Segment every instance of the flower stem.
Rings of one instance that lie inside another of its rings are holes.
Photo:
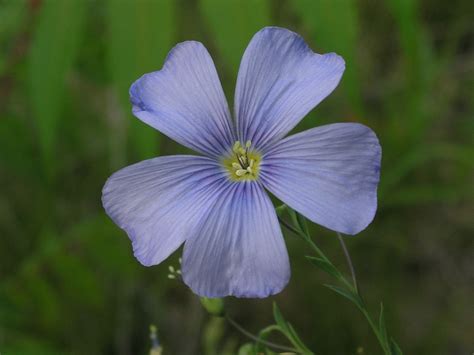
[[[359,304],[356,303],[357,307],[365,317],[378,341],[385,355],[391,355],[391,351],[387,343],[381,333],[378,327],[374,322],[371,317],[361,296],[357,281],[355,270],[349,253],[342,236],[337,232],[338,237],[351,273],[353,283],[349,282],[343,274],[339,272],[338,280],[346,286],[348,290],[357,296],[360,300]],[[279,216],[278,219],[283,226],[293,233],[300,236],[307,241],[319,257],[331,265],[337,270],[337,269],[313,241],[309,233],[298,226],[291,225]]]
[[[360,297],[358,286],[355,270],[349,253],[344,241],[343,238],[339,232],[336,232],[341,245],[347,262],[351,273],[354,285],[354,287],[356,291],[359,295]]]
[[[234,320],[230,317],[227,315],[225,318],[233,327],[244,335],[258,343],[260,343],[268,347],[270,347],[276,350],[287,351],[295,353],[301,353],[296,349],[271,342],[264,340],[259,337],[256,336],[245,329]]]

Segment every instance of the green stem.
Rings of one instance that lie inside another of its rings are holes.
[[[343,238],[339,232],[336,232],[341,245],[347,262],[351,273],[354,285],[355,290],[360,297],[360,295],[358,290],[358,286],[354,267],[350,255],[343,239]]]
[[[373,321],[361,297],[358,286],[355,272],[350,255],[341,236],[337,233],[342,247],[351,272],[353,283],[349,282],[340,272],[341,276],[338,278],[348,289],[359,297],[362,303],[357,306],[368,322],[381,347],[386,355],[391,355],[390,349],[381,336],[378,328]],[[296,228],[288,223],[280,217],[278,217],[281,224],[290,231],[306,240],[320,258],[333,265],[322,251],[312,240],[311,236],[300,228]]]
[[[248,331],[240,325],[234,320],[230,317],[226,315],[226,319],[233,327],[244,335],[258,343],[260,343],[268,347],[272,348],[276,350],[287,351],[295,353],[300,353],[297,349],[285,346],[264,340],[259,337],[256,336]]]

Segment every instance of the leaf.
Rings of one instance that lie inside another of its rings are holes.
[[[399,346],[398,345],[392,337],[391,339],[390,346],[390,350],[392,355],[403,355],[403,353]]]
[[[384,310],[383,303],[381,303],[381,306],[379,320],[379,331],[382,338],[383,343],[386,344],[387,344],[388,340],[388,337],[385,323],[384,314]]]
[[[363,308],[363,304],[362,301],[358,295],[353,292],[350,291],[337,286],[326,284],[323,285],[337,293],[346,298],[358,306],[359,308]]]
[[[341,274],[337,268],[330,262],[319,257],[307,256],[305,257],[313,264],[332,276],[337,277],[335,278],[340,279],[342,275]]]
[[[358,76],[357,75],[357,59],[355,55],[357,53],[358,19],[356,0],[320,0],[316,1],[312,0],[298,0],[289,3],[300,17],[305,27],[309,29],[314,39],[315,49],[321,52],[336,52],[343,57],[346,62],[346,70],[344,74],[343,86],[352,102],[353,106],[358,110],[362,110],[362,106]]]
[[[305,235],[309,235],[309,231],[308,227],[307,220],[304,216],[299,213],[295,211],[296,217],[297,222],[300,229],[302,230]]]
[[[36,126],[39,138],[40,151],[46,170],[46,175],[52,177],[54,170],[54,153],[58,129],[58,125],[65,95],[65,88],[66,80],[75,60],[82,32],[86,2],[82,0],[72,0],[64,1],[44,0],[41,6],[37,25],[34,32],[29,58],[28,69],[29,91],[32,111],[35,118]]]
[[[129,88],[132,83],[145,73],[159,70],[162,66],[166,55],[171,48],[175,32],[174,16],[176,2],[172,0],[146,1],[107,0],[106,22],[108,27],[107,54],[107,60],[108,70],[113,87],[113,93],[118,97],[121,110],[122,117],[111,117],[122,121],[116,125],[128,126],[129,122],[131,129],[130,134],[133,147],[141,159],[156,155],[158,144],[158,133],[131,115],[131,108],[129,100]],[[116,140],[124,140],[125,137],[116,136]],[[125,142],[116,142],[120,145]]]
[[[273,303],[273,312],[275,321],[280,328],[281,331],[296,348],[304,353],[312,353],[305,345],[296,333],[296,332],[290,323],[286,322],[279,309],[276,303]]]
[[[276,303],[274,301],[273,306],[273,315],[276,323],[281,329],[285,334],[288,330],[287,324],[280,311]]]
[[[270,2],[266,0],[248,0],[244,1],[234,0],[201,0],[200,5],[204,18],[215,38],[219,52],[227,64],[232,78],[236,78],[241,58],[246,47],[252,36],[259,30],[265,26],[271,24],[270,11]]]
[[[276,325],[271,325],[262,329],[258,334],[258,335],[259,340],[266,340],[271,333],[275,331],[281,332],[285,335],[280,326]],[[256,341],[254,351],[258,354],[266,352],[268,353],[268,350],[262,342]]]

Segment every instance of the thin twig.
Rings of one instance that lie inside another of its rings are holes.
[[[229,316],[226,316],[227,321],[236,329],[243,334],[254,341],[275,349],[276,350],[288,351],[296,353],[300,353],[298,350],[293,348],[281,345],[271,342],[262,339],[254,335],[245,329],[241,326]]]
[[[351,258],[344,241],[343,238],[339,232],[336,232],[341,245],[347,262],[351,273],[354,285],[354,287],[357,293],[359,293],[357,281],[354,267]]]

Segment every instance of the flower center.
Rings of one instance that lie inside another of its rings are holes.
[[[261,155],[257,152],[251,149],[251,141],[247,141],[244,146],[238,141],[236,141],[233,146],[232,151],[232,155],[224,159],[223,158],[223,163],[229,172],[230,179],[235,181],[250,180],[256,180],[258,176],[260,161],[261,163]]]

